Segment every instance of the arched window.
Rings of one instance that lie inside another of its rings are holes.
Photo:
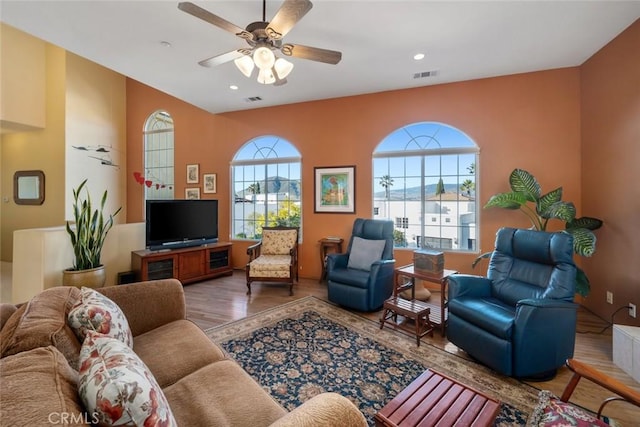
[[[233,189],[232,194],[232,236],[236,239],[260,239],[263,226],[283,225],[301,227],[301,157],[299,151],[289,142],[277,136],[261,136],[248,142],[238,150],[231,164]]]
[[[476,174],[479,148],[464,132],[445,124],[433,122],[421,122],[402,127],[389,134],[377,147],[373,154],[373,217],[394,220],[394,242],[396,247],[427,248],[450,251],[475,251],[477,247],[477,225]]]
[[[172,116],[167,111],[156,111],[147,118],[144,129],[144,174],[136,175],[136,179],[144,186],[144,200],[165,199],[174,199],[174,128]]]

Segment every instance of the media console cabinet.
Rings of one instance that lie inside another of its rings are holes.
[[[171,278],[176,278],[184,284],[221,276],[232,274],[232,243],[220,242],[218,243],[179,249],[154,251],[148,250],[132,251],[131,256],[132,269],[135,273],[137,281],[144,281]]]

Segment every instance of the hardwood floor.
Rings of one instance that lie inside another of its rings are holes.
[[[294,287],[294,296],[289,296],[288,286],[269,283],[252,283],[252,295],[247,297],[244,271],[237,270],[233,275],[184,286],[187,306],[187,317],[203,329],[207,329],[234,320],[240,319],[287,302],[311,295],[323,300],[327,301],[327,293],[326,284],[320,284],[317,280],[301,279]],[[640,385],[612,362],[612,335],[611,328],[605,329],[607,323],[582,307],[578,312],[578,332],[585,332],[576,334],[575,358],[591,365],[610,376],[639,391]],[[585,380],[581,380],[572,397],[572,402],[596,411],[603,400],[611,395],[601,388]],[[625,426],[640,426],[640,409],[629,404],[618,402],[614,402],[608,405],[604,413],[618,420]],[[563,367],[552,381],[528,383],[539,389],[547,389],[560,396],[572,373]],[[462,357],[468,356],[436,332],[433,338],[424,336],[423,341]],[[381,312],[357,313],[367,318],[378,321]]]

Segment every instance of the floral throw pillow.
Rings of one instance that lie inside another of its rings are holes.
[[[133,348],[133,337],[128,322],[121,309],[110,299],[98,292],[90,288],[82,287],[80,297],[69,313],[67,319],[68,324],[81,342],[84,341],[87,331],[94,331],[118,339],[128,346]]]
[[[527,423],[527,427],[564,427],[568,426],[583,427],[608,427],[609,424],[597,418],[592,414],[574,405],[562,401],[556,397],[549,391],[544,390],[539,392],[539,399],[538,404],[530,416]]]
[[[150,427],[171,427],[177,424],[162,390],[148,368],[130,348],[117,339],[89,331],[80,352],[79,387],[79,395],[87,411],[101,425],[108,426],[131,425]]]

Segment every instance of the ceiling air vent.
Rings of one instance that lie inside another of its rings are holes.
[[[255,97],[249,97],[245,98],[245,102],[257,102],[262,100],[262,98],[258,96],[253,96]]]
[[[417,79],[429,77],[433,77],[437,75],[439,71],[435,70],[431,70],[433,71],[426,71],[413,74],[413,79]]]

